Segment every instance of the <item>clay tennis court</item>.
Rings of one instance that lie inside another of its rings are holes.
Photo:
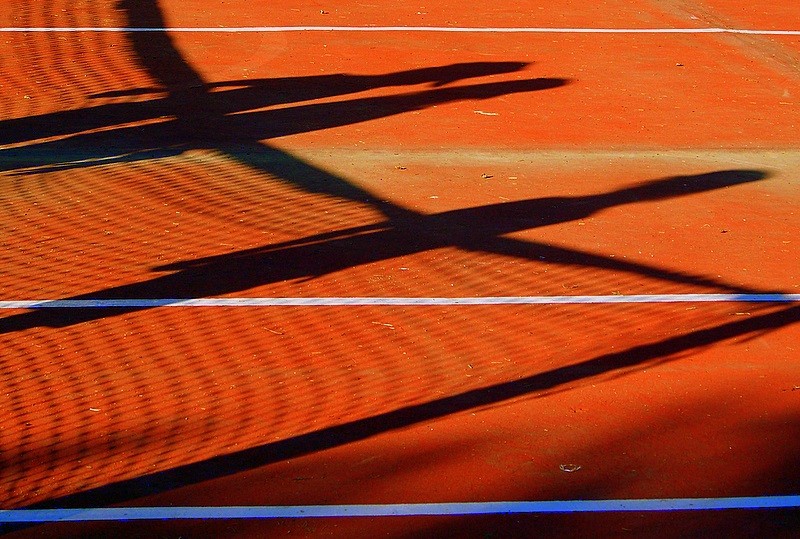
[[[0,257],[0,531],[6,537],[604,537],[795,537],[800,525],[800,4],[775,0],[637,0],[470,3],[441,0],[390,3],[215,0],[7,0],[0,8]]]

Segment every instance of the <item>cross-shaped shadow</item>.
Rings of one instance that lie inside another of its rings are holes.
[[[699,175],[667,178],[599,195],[543,198],[456,210],[437,214],[423,214],[383,202],[393,217],[384,221],[243,251],[157,267],[153,270],[167,273],[146,281],[104,289],[67,299],[129,299],[154,298],[178,301],[189,298],[217,296],[243,291],[265,284],[300,278],[312,278],[365,264],[446,247],[518,258],[558,265],[616,271],[648,278],[742,294],[765,292],[727,284],[715,278],[687,273],[507,236],[511,233],[586,218],[608,207],[687,195],[759,180],[765,175],[756,171],[730,170]],[[61,327],[145,308],[94,308],[82,309],[46,307],[0,319],[0,333],[40,326]]]

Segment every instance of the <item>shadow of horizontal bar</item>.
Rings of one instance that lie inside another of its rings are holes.
[[[649,512],[680,511],[741,510],[800,508],[800,495],[749,497],[604,500],[474,502],[448,503],[276,506],[173,507],[92,508],[72,509],[44,509],[0,510],[0,523],[27,523],[151,520],[215,519],[323,518],[401,516],[446,516],[557,513]]]
[[[0,309],[48,309],[131,308],[184,307],[224,307],[343,306],[448,306],[471,305],[510,305],[603,304],[727,302],[756,303],[787,303],[800,302],[800,294],[679,294],[609,295],[516,296],[466,297],[250,297],[192,298],[89,299],[17,300],[0,301]]]

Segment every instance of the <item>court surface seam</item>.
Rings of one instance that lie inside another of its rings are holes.
[[[1,27],[0,32],[17,33],[38,32],[42,33],[73,32],[122,32],[129,33],[152,32],[163,32],[234,33],[317,32],[425,32],[448,33],[547,33],[580,34],[594,33],[603,34],[715,34],[721,33],[755,35],[800,35],[800,30],[772,30],[725,28],[721,27],[681,28],[592,28],[518,27],[465,27],[433,26],[248,26],[244,27]]]

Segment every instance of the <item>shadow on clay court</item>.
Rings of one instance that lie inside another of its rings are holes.
[[[209,297],[243,291],[263,284],[295,278],[311,278],[363,264],[449,246],[559,265],[612,270],[671,282],[702,286],[725,292],[758,293],[763,291],[740,288],[716,279],[508,237],[513,232],[577,220],[615,206],[687,196],[762,180],[767,174],[756,170],[721,170],[699,175],[669,177],[591,196],[535,199],[426,215],[386,201],[340,177],[324,171],[262,142],[271,138],[351,124],[405,113],[454,101],[483,99],[515,93],[556,89],[568,83],[565,79],[533,79],[451,86],[455,82],[523,70],[525,63],[476,63],[434,67],[375,76],[339,75],[207,83],[182,58],[166,33],[128,34],[142,66],[160,85],[123,92],[111,92],[98,96],[127,95],[153,96],[147,100],[3,121],[1,144],[16,144],[15,148],[0,151],[0,168],[17,176],[178,155],[193,149],[215,149],[258,172],[312,193],[368,204],[384,216],[381,222],[259,248],[153,268],[168,273],[143,282],[104,289],[66,299],[175,298]],[[338,446],[461,411],[551,389],[564,383],[630,368],[732,338],[788,326],[800,321],[800,307],[795,306],[595,357],[516,380],[456,394],[184,466],[117,483],[47,502],[51,506],[105,505],[165,491]],[[0,332],[21,331],[36,327],[63,327],[135,310],[46,308],[0,318]],[[118,5],[127,12],[130,27],[165,26],[156,1],[121,0]],[[362,97],[331,103],[291,105],[307,100],[343,96],[377,88],[401,87],[429,83],[425,90],[380,97]],[[59,136],[68,138],[51,142],[25,142]],[[137,127],[114,127],[144,121]],[[102,127],[103,132],[84,133]],[[262,110],[279,104],[283,108]]]

